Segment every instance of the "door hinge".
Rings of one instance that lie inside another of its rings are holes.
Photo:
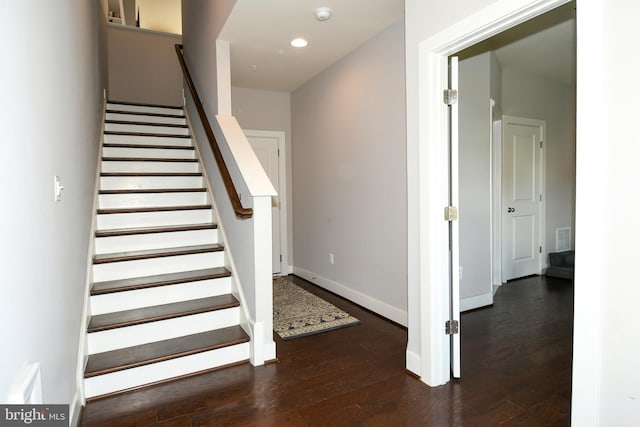
[[[541,203],[542,199],[542,194],[539,194],[539,200]]]
[[[540,141],[540,147],[542,150],[543,146],[543,141]]]
[[[282,257],[283,259],[282,254],[280,254],[279,259],[280,257],[280,262],[282,262]]]
[[[453,89],[445,89],[443,92],[443,100],[446,105],[452,105],[457,103],[458,91]]]
[[[542,246],[539,246],[539,253],[542,253]]]
[[[458,216],[457,207],[451,206],[447,206],[444,210],[444,217],[445,221],[453,221],[457,220]]]
[[[459,324],[457,320],[449,320],[445,322],[445,331],[447,335],[451,335],[458,334],[459,332]]]

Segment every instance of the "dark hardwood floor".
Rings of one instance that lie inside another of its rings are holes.
[[[493,307],[462,314],[462,379],[432,389],[404,372],[406,339],[406,330],[338,297],[293,276],[295,282],[360,319],[361,325],[284,342],[276,336],[278,362],[255,368],[249,365],[243,365],[88,403],[83,412],[81,426],[133,426],[423,426],[565,426],[570,424],[573,294],[572,283],[563,280],[534,277],[512,282],[498,289]]]

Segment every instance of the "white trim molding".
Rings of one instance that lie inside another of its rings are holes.
[[[302,268],[294,266],[292,273],[316,285],[334,293],[346,299],[364,307],[386,318],[403,326],[407,326],[407,312],[370,296],[354,290],[346,285],[342,284],[321,276]]]

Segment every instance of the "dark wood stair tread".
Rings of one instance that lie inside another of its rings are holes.
[[[215,252],[223,251],[224,247],[220,244],[207,244],[205,245],[198,245],[182,247],[153,249],[105,254],[99,254],[94,256],[93,263],[98,264],[138,260],[195,254]]]
[[[99,195],[107,195],[130,194],[135,194],[158,193],[189,193],[194,192],[198,193],[207,191],[207,189],[202,187],[198,188],[165,188],[137,189],[123,189],[103,190],[99,190]]]
[[[201,177],[204,175],[200,172],[103,172],[99,175],[102,177]]]
[[[96,376],[173,359],[243,343],[248,342],[249,338],[245,331],[239,326],[232,326],[226,328],[140,345],[112,351],[90,355],[85,370],[85,378]]]
[[[172,118],[184,119],[185,117],[184,115],[176,114],[171,114],[151,112],[129,111],[125,110],[121,110],[107,109],[105,113],[119,114],[139,116],[149,116],[153,117]]]
[[[216,229],[218,224],[208,223],[203,224],[194,224],[170,226],[160,226],[150,227],[130,228],[116,229],[96,230],[95,235],[96,238],[104,237],[127,236],[131,235],[150,234],[175,232],[188,231],[205,230]]]
[[[170,109],[183,110],[183,107],[179,105],[178,106],[174,105],[168,105],[148,103],[142,103],[126,101],[108,100],[107,101],[108,104],[114,104],[125,105],[145,107],[167,108]]]
[[[116,214],[139,213],[143,213],[160,212],[171,211],[194,210],[208,210],[212,208],[212,204],[208,204],[204,205],[192,205],[176,206],[156,207],[134,208],[124,208],[102,209],[98,209],[96,213],[100,215],[109,214]]]
[[[188,128],[188,125],[184,124],[159,123],[155,122],[136,122],[132,121],[114,120],[105,120],[105,124],[118,124],[131,125],[152,126],[159,127],[180,128],[184,128],[184,129]]]
[[[231,272],[224,267],[209,268],[211,269],[194,270],[185,272],[173,273],[141,277],[99,282],[94,283],[91,289],[91,295],[100,295],[118,292],[150,288],[192,282],[222,278],[231,276]]]
[[[88,332],[91,333],[163,320],[231,308],[240,306],[238,301],[232,294],[226,294],[217,296],[197,299],[129,310],[92,316],[88,328]]]
[[[126,162],[129,161],[134,162],[132,161],[141,162],[176,162],[197,163],[199,159],[183,158],[159,158],[137,157],[102,157],[102,161],[122,161]]]
[[[191,135],[173,134],[154,133],[146,132],[138,132],[116,131],[104,131],[104,135],[115,135],[132,136],[155,137],[181,138],[191,138]]]
[[[157,149],[178,150],[182,150],[193,151],[196,149],[192,146],[168,145],[135,144],[129,143],[103,143],[103,147],[112,148],[124,148],[147,149]]]

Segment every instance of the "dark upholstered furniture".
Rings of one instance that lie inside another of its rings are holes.
[[[575,251],[570,250],[561,252],[549,253],[549,261],[550,265],[547,269],[545,273],[546,276],[573,280],[574,274],[574,269]]]

